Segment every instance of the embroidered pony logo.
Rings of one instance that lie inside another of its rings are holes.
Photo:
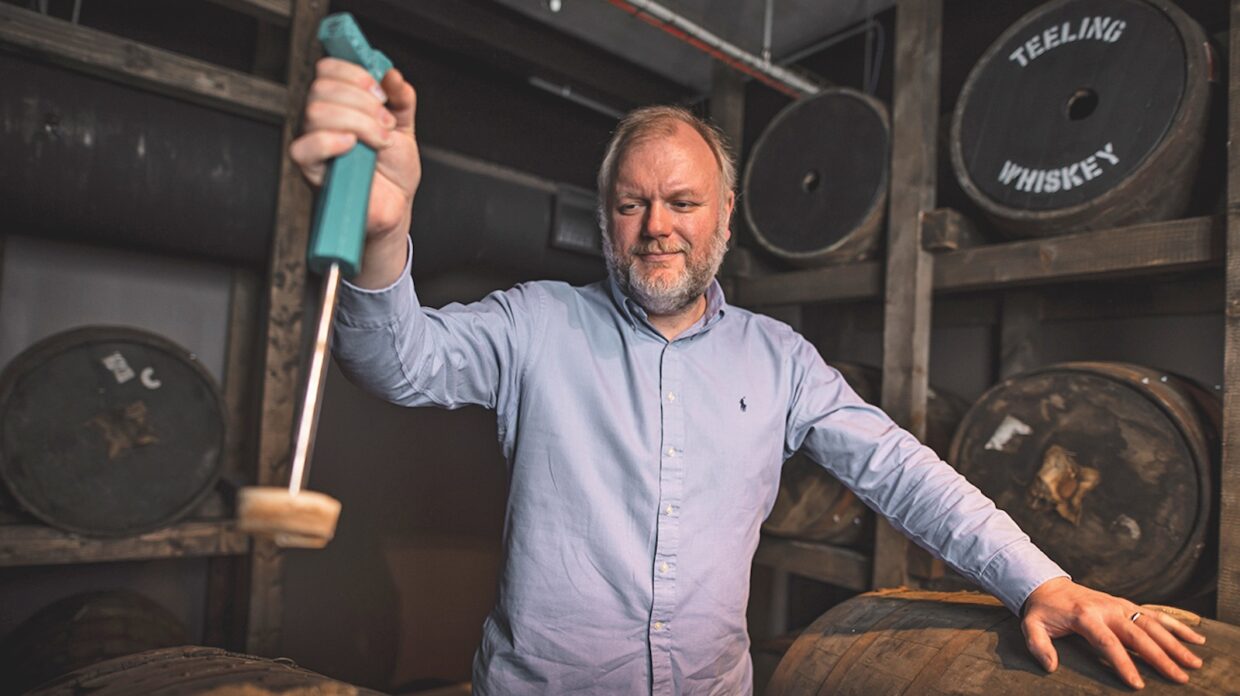
[[[743,412],[747,411],[747,405],[745,397],[741,397],[739,404],[740,410]]]

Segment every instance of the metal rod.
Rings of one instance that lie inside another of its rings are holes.
[[[762,81],[795,97],[814,95],[823,89],[820,85],[778,65],[765,63],[760,56],[756,56],[721,38],[706,29],[652,0],[608,0],[613,4],[643,19],[649,18],[671,33],[737,69],[758,78]]]
[[[762,52],[762,58],[764,63],[769,66],[771,63],[771,53],[773,29],[773,22],[774,0],[766,0],[765,7],[764,26]]]
[[[338,264],[332,262],[323,278],[322,299],[315,331],[313,349],[306,382],[306,388],[296,432],[289,485],[289,493],[296,495],[307,481],[309,472],[309,460],[312,454],[317,425],[325,383],[327,358],[341,276]]]

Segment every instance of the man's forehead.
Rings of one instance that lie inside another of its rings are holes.
[[[683,127],[672,133],[652,133],[631,141],[619,157],[616,172],[616,185],[655,173],[654,168],[662,178],[676,180],[686,187],[712,184],[719,174],[713,152],[701,135],[687,125],[679,124]],[[643,161],[637,164],[633,161],[639,158]]]

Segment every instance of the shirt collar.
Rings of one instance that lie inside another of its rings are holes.
[[[726,312],[727,305],[722,288],[717,279],[713,278],[704,293],[706,300],[706,309],[703,317],[692,327],[684,332],[679,338],[690,336],[711,327],[721,319]],[[607,284],[614,303],[624,318],[632,325],[639,323],[649,325],[647,312],[640,305],[624,294],[612,275],[608,274]]]

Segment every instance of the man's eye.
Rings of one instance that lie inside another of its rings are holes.
[[[622,214],[629,214],[634,212],[639,208],[638,204],[634,203],[625,203],[619,205],[617,209]]]
[[[682,210],[686,210],[691,209],[697,207],[698,203],[691,201],[674,201],[672,204],[673,207]]]

